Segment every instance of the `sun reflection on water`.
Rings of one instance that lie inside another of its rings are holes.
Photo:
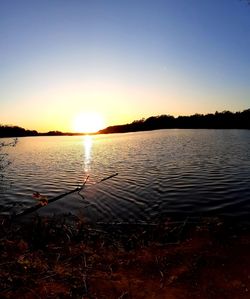
[[[90,170],[91,155],[92,143],[92,136],[88,135],[87,135],[85,136],[84,137],[83,143],[84,147],[84,170],[87,174]]]

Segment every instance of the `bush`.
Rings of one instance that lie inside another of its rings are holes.
[[[16,137],[13,141],[9,142],[0,142],[0,179],[3,179],[5,170],[10,164],[11,163],[8,158],[8,153],[7,153],[3,150],[7,148],[5,147],[14,147],[17,143],[17,139]]]

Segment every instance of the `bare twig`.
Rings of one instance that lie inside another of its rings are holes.
[[[72,190],[62,194],[58,196],[48,200],[48,204],[49,204],[62,198],[66,196],[76,192],[80,192],[84,187],[89,177],[88,175],[84,182],[81,186],[77,186],[76,188]],[[43,207],[45,207],[39,203],[38,204],[29,208],[28,208],[20,213],[16,215],[13,215],[13,218],[17,218],[31,213]]]
[[[123,292],[118,298],[118,299],[122,299],[129,294],[127,293],[129,292]]]
[[[100,180],[99,183],[114,177],[118,175],[118,173],[116,173]]]
[[[58,200],[66,196],[74,193],[77,192],[79,196],[88,203],[90,202],[86,200],[82,194],[80,194],[80,193],[86,184],[89,177],[90,176],[87,176],[84,182],[81,186],[77,186],[76,188],[72,190],[67,192],[48,200],[47,203],[48,204],[49,204]],[[12,215],[12,216],[14,219],[31,213],[47,205],[42,205],[42,203],[40,201],[38,204],[29,208],[28,208],[21,212],[22,213]],[[116,173],[104,178],[97,182],[98,183],[99,183],[114,177],[118,175],[118,173]],[[90,204],[85,207],[85,208],[89,206]]]
[[[88,294],[88,291],[86,279],[86,275],[84,275],[83,279],[85,291],[86,294]]]

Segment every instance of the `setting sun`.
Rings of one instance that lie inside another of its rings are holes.
[[[73,128],[75,132],[82,133],[94,133],[103,128],[104,126],[104,122],[103,117],[99,114],[95,112],[84,112],[86,113],[81,113],[75,117],[73,124]]]

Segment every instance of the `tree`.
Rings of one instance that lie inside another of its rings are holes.
[[[8,147],[14,147],[17,143],[17,138],[16,138],[10,142],[0,142],[0,179],[3,179],[5,170],[10,164],[11,163],[8,158],[8,153],[6,153],[5,149]]]

